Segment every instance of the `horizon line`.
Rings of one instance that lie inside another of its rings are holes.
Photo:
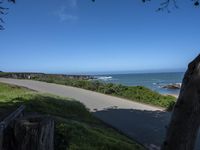
[[[43,71],[45,72],[39,71],[6,71],[0,70],[0,72],[11,73],[36,73],[53,74],[57,74],[74,75],[104,75],[121,74],[138,74],[143,73],[141,74],[150,73],[181,73],[186,71],[186,69],[181,68],[179,69],[162,69],[154,70],[156,69],[152,70],[137,70],[133,71],[135,70],[130,71],[132,70],[122,71],[94,71],[74,72],[73,71],[71,72],[55,71]]]

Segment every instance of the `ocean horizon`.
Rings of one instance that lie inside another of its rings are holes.
[[[184,72],[164,72],[160,73],[136,73],[118,74],[110,74],[94,75],[94,77],[103,82],[107,83],[111,83],[120,84],[128,86],[143,86],[148,88],[161,94],[169,94],[178,95],[180,91],[179,89],[168,89],[162,88],[163,86],[171,84],[182,83],[183,75],[184,77]]]

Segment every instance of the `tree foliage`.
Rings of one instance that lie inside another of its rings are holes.
[[[3,4],[4,0],[0,0],[0,30],[3,30],[4,28],[2,24],[4,23],[4,19],[3,21],[2,16],[7,14],[7,12],[8,8],[3,7]],[[6,0],[9,2],[15,3],[15,0]]]
[[[178,8],[177,0],[161,0],[160,5],[157,10],[157,11],[164,10],[168,10],[166,11],[170,12],[169,7],[170,6],[172,5],[173,6],[176,8]],[[191,2],[192,2],[194,6],[199,6],[199,0],[191,0]],[[145,2],[153,1],[151,0],[142,0],[142,2],[146,3]]]
[[[176,7],[174,8],[178,8],[177,0],[161,0],[159,1],[160,5],[157,10],[159,11],[162,10],[167,10],[169,13],[170,9],[169,11],[169,6],[172,5]],[[191,2],[192,2],[194,6],[199,6],[200,2],[199,4],[199,0],[191,0]],[[154,1],[152,0],[140,0],[144,3]],[[94,2],[97,0],[92,0]]]
[[[166,10],[169,12],[170,12],[169,7],[170,5],[174,5],[177,9],[178,8],[177,1],[178,0],[160,0],[160,5],[157,10],[157,11]],[[5,1],[14,3],[17,1],[15,0],[0,0],[0,30],[3,30],[4,28],[2,24],[4,23],[3,19],[2,18],[3,15],[7,14],[7,10],[9,9],[2,6]],[[199,6],[200,2],[199,4],[199,0],[190,0],[194,5],[195,6]],[[154,1],[152,0],[141,0],[143,2],[145,2],[143,3]],[[94,2],[97,0],[90,0]]]

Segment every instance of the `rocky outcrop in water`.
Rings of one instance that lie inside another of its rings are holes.
[[[162,88],[169,89],[181,89],[181,83],[173,83],[175,84],[170,84],[162,86]]]

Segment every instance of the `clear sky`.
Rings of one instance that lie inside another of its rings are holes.
[[[9,14],[4,17],[6,30],[0,32],[0,70],[7,71],[32,71],[52,73],[77,73],[100,72],[131,71],[176,71],[184,70],[187,66],[188,62],[198,55],[200,51],[200,8],[194,8],[190,0],[178,0],[179,9],[170,8],[171,14],[166,11],[156,12],[155,10],[159,7],[159,3],[154,1],[150,3],[143,4],[140,0],[98,0],[94,3],[89,0],[17,0],[17,4],[9,4]]]

